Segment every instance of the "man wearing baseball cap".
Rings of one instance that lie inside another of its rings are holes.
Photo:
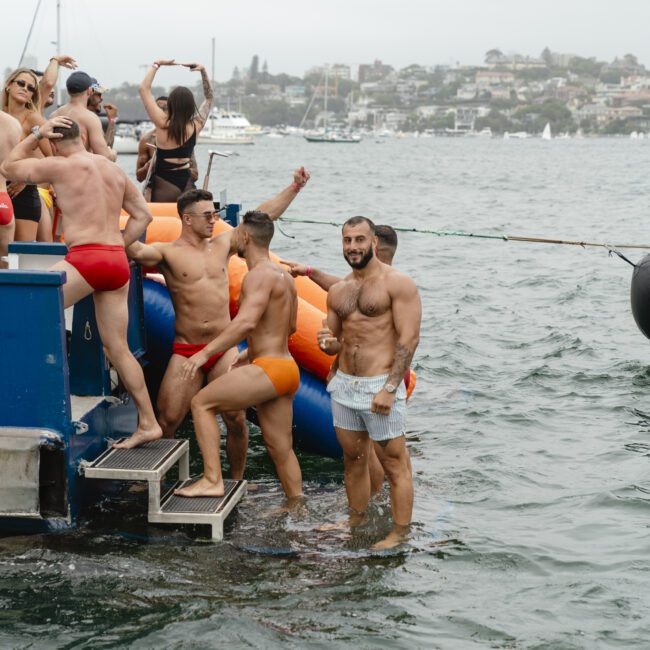
[[[86,73],[81,71],[75,71],[67,79],[66,86],[70,99],[68,103],[60,107],[53,113],[52,117],[66,117],[74,121],[78,124],[82,140],[87,150],[93,153],[102,155],[112,161],[116,160],[116,153],[109,148],[106,142],[99,117],[87,108],[88,98],[94,93],[93,86],[97,82]]]
[[[112,147],[113,145],[118,112],[117,107],[111,104],[107,103],[102,104],[103,100],[102,95],[108,90],[98,82],[96,78],[91,77],[92,84],[90,88],[94,91],[88,98],[87,106],[89,110],[96,114],[100,119],[108,147]]]

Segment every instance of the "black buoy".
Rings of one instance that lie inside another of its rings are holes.
[[[630,295],[632,312],[636,323],[640,330],[646,337],[650,338],[650,255],[647,255],[635,265],[632,278]]]

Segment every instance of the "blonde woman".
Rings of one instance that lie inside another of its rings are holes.
[[[30,68],[19,68],[10,74],[5,83],[2,95],[2,110],[17,119],[21,126],[23,137],[28,136],[33,128],[39,126],[45,122],[40,109],[41,99],[38,78]],[[37,236],[38,227],[41,216],[41,200],[36,185],[14,182],[10,182],[7,190],[13,202],[15,225],[15,231],[14,240],[19,241],[34,241]],[[42,139],[39,143],[39,148],[35,150],[34,157],[39,158],[52,155],[52,149],[47,139]]]

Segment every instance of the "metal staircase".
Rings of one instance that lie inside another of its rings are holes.
[[[225,494],[221,497],[197,497],[191,498],[175,495],[174,490],[191,484],[194,479],[189,478],[189,443],[185,440],[159,439],[132,449],[119,449],[109,448],[92,463],[83,465],[82,470],[86,479],[104,479],[128,481],[148,481],[148,520],[155,523],[184,524],[203,524],[211,526],[213,540],[220,542],[223,538],[223,525],[227,516],[246,493],[247,482],[243,480],[225,480]],[[167,473],[177,462],[179,466],[179,481],[161,497],[162,485]]]

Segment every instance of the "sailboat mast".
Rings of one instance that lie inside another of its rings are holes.
[[[324,106],[324,111],[325,115],[324,120],[324,129],[327,133],[328,123],[328,87],[329,71],[329,67],[326,63],[325,70],[325,83]]]
[[[213,88],[214,93],[215,81],[215,37],[212,37],[211,46],[212,44],[211,57],[211,81]]]
[[[20,68],[22,65],[23,61],[31,36],[41,3],[42,0],[38,0],[36,7],[28,33],[19,62],[17,67]]]
[[[61,37],[60,20],[61,0],[57,0],[56,15],[56,46],[57,56],[61,56]],[[55,106],[59,106],[61,104],[60,99],[61,99],[60,82],[60,75],[57,75],[57,78],[55,88]]]

